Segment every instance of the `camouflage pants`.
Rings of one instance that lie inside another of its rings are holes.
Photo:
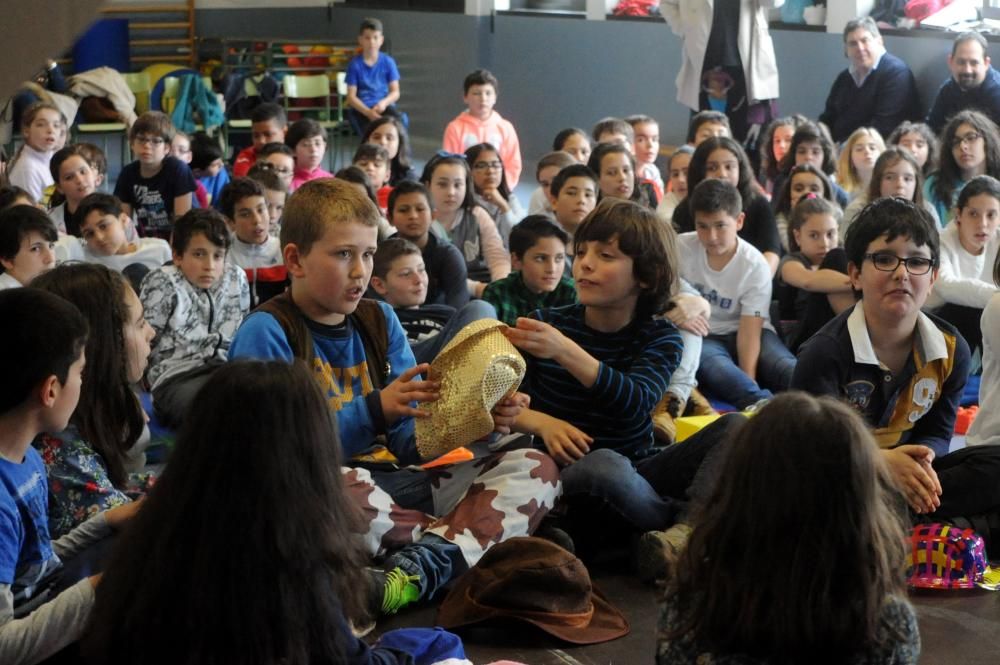
[[[532,449],[520,449],[496,453],[471,461],[429,469],[401,469],[388,475],[411,474],[404,478],[405,491],[395,491],[390,482],[378,483],[379,475],[362,468],[344,468],[346,490],[363,510],[367,530],[364,536],[367,548],[373,555],[418,541],[423,533],[432,533],[458,546],[468,566],[473,566],[490,546],[510,538],[531,534],[554,504],[561,491],[558,467],[546,453]]]

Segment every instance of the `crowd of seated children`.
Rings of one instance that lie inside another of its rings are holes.
[[[785,289],[781,295],[783,318],[790,308],[792,314],[786,318],[795,322],[793,330],[785,332],[790,351],[796,351],[801,342],[807,339],[837,314],[852,306],[855,300],[847,271],[846,255],[839,246],[838,228],[841,211],[835,204],[826,199],[813,197],[800,200],[794,207],[788,229],[789,252],[782,258],[777,275],[777,285]]]
[[[470,295],[479,298],[488,282],[508,276],[510,269],[510,260],[496,225],[483,208],[476,204],[471,171],[465,156],[446,154],[436,154],[426,163],[421,180],[430,193],[434,219],[441,236],[447,239],[461,251],[465,259],[467,272],[467,283]]]
[[[549,199],[554,220],[570,238],[567,247],[571,247],[574,235],[578,227],[596,206],[598,197],[598,178],[590,168],[583,164],[573,164],[562,169],[554,178],[549,189]],[[574,252],[570,251],[567,257],[570,266]]]
[[[127,237],[129,220],[120,201],[113,195],[96,192],[87,196],[79,205],[80,233],[83,242],[82,256],[70,256],[94,263],[98,263],[126,275],[136,290],[146,273],[157,268],[170,261],[171,255],[169,244],[165,240],[155,237],[143,237],[130,242]]]
[[[967,343],[972,354],[981,349],[984,329],[980,325],[984,310],[997,289],[992,277],[993,268],[1000,248],[1000,182],[990,176],[975,176],[958,195],[954,220],[940,233],[940,256],[937,279],[927,300],[926,308],[955,327]]]
[[[230,181],[229,174],[223,162],[223,150],[217,139],[203,132],[197,132],[192,136],[191,143],[192,158],[190,162],[192,173],[205,190],[207,200],[210,206],[217,208],[222,190]]]
[[[388,203],[388,219],[396,231],[393,236],[408,240],[420,249],[428,280],[425,302],[429,304],[444,304],[457,311],[469,301],[470,297],[467,281],[466,263],[461,251],[453,244],[432,230],[432,207],[429,193],[424,185],[414,181],[404,180],[397,184],[390,195]]]
[[[47,203],[54,183],[49,166],[50,161],[54,153],[63,147],[68,123],[60,110],[52,103],[40,101],[28,107],[21,115],[21,129],[24,141],[9,166],[6,176],[10,184],[23,188],[34,199],[43,204]]]
[[[283,182],[289,194],[294,190],[292,184],[295,167],[295,155],[293,150],[284,143],[269,143],[260,148],[255,166],[259,166],[264,169],[273,171]]]
[[[130,146],[137,160],[124,166],[119,175],[113,194],[122,202],[124,214],[135,219],[142,235],[168,239],[173,219],[187,212],[192,206],[192,195],[196,188],[195,179],[188,165],[169,154],[175,130],[168,116],[162,112],[151,111],[140,115],[129,131]]]
[[[379,241],[384,240],[393,234],[394,230],[386,217],[379,204],[378,196],[367,174],[358,166],[351,165],[340,169],[336,173],[334,177],[345,181],[351,184],[380,208],[379,229]]]
[[[384,147],[374,144],[362,143],[356,150],[352,160],[352,165],[361,169],[366,175],[370,185],[376,195],[376,201],[382,214],[385,215],[389,194],[392,188],[389,184],[390,168],[388,151]]]
[[[659,155],[660,141],[660,132],[659,125],[655,119],[647,115],[637,114],[624,119],[632,127],[634,136],[633,149],[636,160],[638,173],[641,179],[652,183],[658,194],[658,199],[662,197],[665,188],[663,178],[655,162]]]
[[[924,123],[905,121],[898,126],[890,135],[886,142],[888,146],[895,146],[907,149],[917,162],[925,179],[937,168],[939,149],[939,140],[929,126]]]
[[[666,183],[666,192],[657,207],[657,213],[664,222],[672,224],[674,212],[679,203],[687,196],[687,185],[688,169],[694,150],[692,146],[685,144],[677,148],[670,156],[667,164],[668,172],[668,179]]]
[[[517,319],[539,309],[554,308],[577,303],[576,291],[572,279],[566,275],[566,259],[570,237],[565,231],[544,215],[532,215],[527,217],[512,230],[510,240],[510,256],[513,270],[508,276],[490,283],[483,292],[482,298],[495,308],[497,319],[511,326],[516,325]]]
[[[281,238],[292,285],[286,294],[267,302],[245,319],[230,346],[230,358],[303,359],[312,367],[336,419],[345,461],[370,450],[382,435],[388,451],[404,465],[417,461],[413,418],[429,415],[411,403],[438,400],[441,383],[418,377],[430,367],[416,364],[402,328],[390,305],[363,300],[377,243],[377,207],[348,184],[329,178],[303,184],[286,206]],[[476,562],[491,545],[511,537],[528,534],[552,506],[561,489],[555,464],[543,453],[528,448],[493,453],[485,464],[480,460],[450,465],[447,474],[433,477],[424,470],[374,471],[358,466],[346,472],[347,492],[366,514],[360,529],[369,555],[389,550],[378,580],[386,591],[380,609],[388,613],[413,600],[430,597],[449,580]],[[524,396],[516,394],[502,400],[493,412],[496,426],[506,432],[526,402]],[[492,494],[491,507],[503,516],[495,520],[481,520],[478,501],[469,488]],[[387,339],[378,353],[370,342],[374,325],[386,331]],[[401,480],[411,489],[421,484],[427,491],[399,492]]]
[[[369,646],[350,630],[370,623],[369,587],[364,584],[366,555],[357,536],[363,525],[347,493],[336,429],[311,371],[301,364],[241,362],[221,368],[198,395],[190,426],[179,436],[171,463],[120,540],[95,593],[86,588],[87,607],[93,605],[93,619],[81,649],[88,662],[124,665],[143,652],[143,661],[151,665],[196,661],[259,664],[278,662],[325,662],[352,665],[413,664],[413,656],[400,650]],[[248,491],[236,491],[221,479],[235,477]],[[266,395],[266,408],[246,408],[259,402]],[[252,570],[259,572],[253,584],[246,583]],[[219,552],[225,552],[226,565],[218,565]]]
[[[741,146],[731,138],[720,136],[705,139],[696,149],[692,156],[688,171],[688,198],[679,203],[674,213],[673,223],[679,232],[684,233],[694,231],[696,227],[693,212],[690,203],[693,190],[705,179],[719,179],[728,182],[738,189],[743,207],[742,212],[744,220],[739,229],[739,237],[763,254],[772,276],[776,270],[781,252],[781,244],[773,212],[765,197],[758,191],[749,161]]]
[[[362,51],[348,62],[345,80],[347,88],[346,103],[348,107],[345,114],[355,134],[363,135],[370,123],[381,118],[394,116],[405,118],[394,105],[400,96],[400,75],[395,61],[391,56],[380,51],[385,39],[381,20],[366,17],[361,24],[357,42]]]
[[[186,164],[190,167],[193,157],[191,142],[191,138],[185,133],[178,130],[175,133],[170,148],[169,155],[175,157]],[[192,207],[207,208],[210,206],[209,194],[200,178],[195,178],[195,190],[193,194]]]
[[[256,106],[251,113],[251,136],[252,144],[238,153],[233,163],[232,172],[233,177],[242,177],[246,175],[250,168],[264,156],[263,147],[274,144],[284,144],[288,128],[286,115],[283,107],[279,104],[271,102],[265,102]],[[291,170],[287,175],[291,178]]]
[[[245,271],[250,291],[250,307],[253,308],[283,291],[287,283],[287,271],[283,260],[280,240],[270,235],[270,216],[263,189],[254,179],[244,177],[233,179],[222,192],[219,206],[232,236],[231,244],[223,248],[226,261]]]
[[[777,396],[734,434],[712,490],[697,503],[690,540],[672,570],[657,631],[657,665],[683,665],[706,662],[746,665],[753,663],[916,663],[921,649],[916,613],[907,600],[903,579],[906,535],[875,444],[863,421],[844,403],[794,392]]]
[[[915,515],[939,521],[963,517],[973,519],[1000,507],[1000,488],[994,480],[1000,471],[1000,446],[971,446],[950,452],[957,409],[970,367],[969,347],[951,324],[921,311],[937,277],[940,252],[937,228],[927,212],[910,202],[898,198],[882,199],[868,206],[849,230],[845,244],[852,284],[862,297],[856,306],[838,315],[801,347],[791,387],[819,395],[831,395],[848,401],[870,425],[897,488]],[[989,541],[989,528],[982,536]]]
[[[865,191],[858,194],[845,209],[840,231],[841,239],[846,235],[846,231],[863,208],[870,202],[883,197],[900,197],[926,208],[938,226],[940,222],[936,209],[924,199],[924,181],[919,165],[911,153],[904,148],[889,147],[876,160],[869,184]]]
[[[37,276],[55,267],[56,263],[56,246],[58,235],[54,226],[46,214],[33,205],[27,205],[22,203],[0,209],[0,273],[0,290],[4,290],[26,286]]]
[[[587,134],[581,129],[573,127],[564,129],[559,131],[554,138],[553,143],[553,151],[560,151],[565,152],[571,155],[577,163],[584,164],[588,162],[592,147],[590,140]]]
[[[570,510],[565,522],[577,546],[585,550],[606,542],[611,533],[661,530],[671,526],[681,516],[700,463],[720,443],[734,416],[721,420],[682,445],[659,450],[654,444],[650,413],[661,398],[682,353],[680,336],[671,322],[654,316],[664,310],[675,288],[677,256],[673,233],[647,207],[610,197],[602,201],[577,231],[574,241],[573,273],[579,304],[536,310],[503,332],[525,355],[528,366],[524,387],[532,403],[518,415],[513,428],[534,435],[536,441],[561,467],[564,498]]]
[[[501,116],[495,109],[499,88],[497,78],[488,70],[480,69],[468,75],[463,82],[464,102],[467,108],[446,126],[443,141],[443,149],[448,153],[462,154],[472,146],[485,143],[495,146],[503,163],[508,187],[513,191],[519,180],[522,168],[522,161],[518,136],[512,124]]]
[[[46,507],[50,501],[50,484],[43,459],[31,443],[47,432],[65,431],[76,412],[83,378],[89,323],[76,307],[64,299],[37,289],[14,289],[0,292],[0,319],[18,324],[0,326],[0,363],[7,369],[0,393],[0,512],[4,517],[0,522],[0,660],[11,665],[28,665],[41,662],[81,638],[89,624],[99,572],[92,564],[92,548],[121,527],[135,511],[134,503],[91,514],[76,527],[56,537]],[[90,329],[89,337],[100,333]]]
[[[223,216],[211,209],[191,210],[175,222],[171,243],[173,262],[152,271],[143,279],[139,296],[144,308],[145,318],[155,333],[145,378],[151,390],[155,412],[160,424],[175,431],[184,421],[200,388],[227,359],[228,348],[236,329],[250,308],[250,291],[244,271],[225,259],[231,241]]]
[[[853,198],[868,190],[876,160],[885,149],[884,140],[875,128],[868,127],[862,127],[852,132],[841,148],[837,163],[836,182]]]
[[[953,218],[955,202],[961,190],[968,181],[979,175],[988,175],[1000,178],[1000,131],[988,117],[977,111],[960,111],[949,119],[940,137],[941,151],[936,172],[927,177],[925,184],[924,198],[934,207],[942,224],[947,225]]]
[[[152,479],[144,472],[145,452],[150,436],[144,412],[132,386],[142,379],[147,364],[154,332],[145,319],[143,306],[132,287],[121,274],[99,264],[69,263],[57,267],[33,280],[31,286],[59,296],[76,306],[85,318],[89,332],[85,349],[86,367],[80,389],[79,403],[64,429],[45,432],[33,442],[45,463],[49,485],[48,518],[50,533],[59,538],[101,511],[127,503],[147,489]]]
[[[411,164],[411,159],[408,133],[400,120],[392,116],[384,116],[369,123],[361,138],[361,142],[382,146],[387,151],[390,162],[390,168],[389,185],[394,186],[403,180],[416,180],[418,176]]]
[[[560,170],[577,162],[569,153],[558,150],[544,154],[538,161],[536,169],[536,180],[539,186],[533,191],[529,201],[527,215],[544,214],[551,215],[552,211],[549,197],[551,183]]]
[[[308,118],[304,118],[294,122],[287,132],[285,139],[286,145],[293,150],[295,166],[290,187],[293,191],[306,182],[319,178],[329,178],[333,175],[321,168],[327,150],[327,131],[318,121]]]
[[[711,178],[696,185],[689,196],[695,231],[681,234],[678,239],[680,250],[680,274],[711,304],[710,331],[703,341],[697,379],[710,393],[742,409],[788,387],[796,359],[783,344],[770,321],[772,273],[763,255],[738,234],[746,219],[740,192],[730,181]]]
[[[789,236],[788,232],[789,218],[793,210],[800,201],[812,197],[818,197],[834,203],[834,195],[833,185],[827,176],[812,164],[807,163],[791,167],[784,181],[781,190],[772,197],[771,203],[783,250],[789,251]]]
[[[260,164],[252,166],[246,176],[255,181],[261,186],[268,209],[269,225],[268,230],[270,235],[275,238],[279,237],[281,219],[288,194],[287,183],[278,176],[273,170],[262,168]]]
[[[474,190],[477,204],[485,210],[494,221],[506,248],[508,246],[511,230],[525,215],[523,208],[517,198],[508,186],[503,164],[495,147],[488,143],[473,145],[465,151],[465,156],[471,170]]]
[[[459,310],[444,304],[426,304],[428,276],[420,250],[415,244],[398,236],[381,242],[373,259],[371,289],[383,300],[392,306],[406,335],[417,364],[430,363],[444,346],[466,325],[483,318],[496,318],[496,312],[488,301],[476,299],[468,302]]]

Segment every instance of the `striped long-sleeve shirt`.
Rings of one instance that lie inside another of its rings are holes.
[[[598,332],[585,325],[583,304],[535,311],[530,316],[553,325],[600,362],[598,376],[593,386],[586,388],[565,369],[553,360],[535,358],[525,353],[528,367],[524,389],[531,396],[533,409],[567,421],[594,438],[591,448],[611,448],[632,459],[638,459],[652,452],[653,440],[650,414],[666,390],[671,375],[681,359],[682,341],[679,332],[669,321],[658,319],[637,320],[615,333]]]

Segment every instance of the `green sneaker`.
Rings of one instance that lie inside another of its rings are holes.
[[[380,599],[376,599],[378,611],[382,614],[394,614],[404,607],[419,599],[419,587],[414,583],[419,581],[419,576],[407,574],[402,568],[397,567],[388,572],[376,570],[372,571],[378,585],[376,589],[380,587],[382,591]]]

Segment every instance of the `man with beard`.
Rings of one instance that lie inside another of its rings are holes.
[[[992,67],[987,51],[987,41],[979,32],[964,32],[956,37],[948,61],[951,77],[940,88],[926,121],[935,133],[940,133],[948,118],[960,110],[973,109],[981,111],[996,123],[1000,123],[1000,74]]]

